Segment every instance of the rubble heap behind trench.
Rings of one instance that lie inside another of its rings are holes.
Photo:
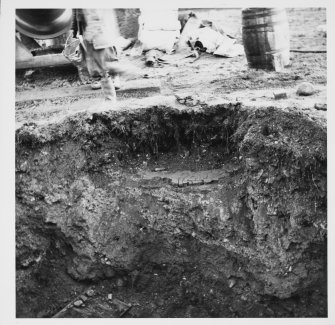
[[[146,107],[115,111],[81,112],[47,124],[25,124],[16,130],[16,160],[17,312],[19,317],[51,316],[65,304],[61,291],[70,295],[70,278],[88,283],[123,276],[134,294],[152,287],[156,276],[164,275],[157,285],[165,302],[173,296],[175,305],[160,316],[186,316],[177,312],[184,305],[209,306],[205,316],[260,316],[253,313],[253,307],[266,299],[284,302],[300,295],[314,297],[318,306],[314,316],[326,316],[326,206],[326,126],[308,118],[295,109],[268,107],[252,109],[237,103],[205,104],[190,108],[176,104],[172,105],[157,104]],[[268,316],[290,316],[305,312],[291,301],[291,306],[276,312],[263,312]],[[47,300],[41,291],[50,292]],[[59,294],[50,295],[55,289]]]

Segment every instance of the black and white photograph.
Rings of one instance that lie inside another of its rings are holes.
[[[11,29],[7,31],[12,43],[15,37],[15,67],[12,72],[14,100],[5,108],[13,113],[13,190],[13,244],[12,293],[15,297],[15,319],[48,318],[76,319],[81,318],[145,319],[150,318],[224,318],[254,319],[285,318],[327,320],[330,313],[328,271],[327,120],[327,27],[328,8],[321,2],[312,6],[295,6],[294,2],[270,1],[262,6],[245,1],[242,6],[232,1],[214,5],[188,2],[140,2],[132,7],[111,2],[83,4],[81,8],[69,1],[67,7],[58,3],[37,7],[27,1],[24,6],[14,6]]]

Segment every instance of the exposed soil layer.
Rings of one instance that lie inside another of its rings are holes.
[[[75,69],[42,69],[25,78],[23,72],[17,72],[17,92],[37,89],[59,92],[59,98],[49,101],[31,101],[16,103],[16,261],[17,317],[110,317],[327,317],[327,149],[326,112],[315,109],[315,104],[326,102],[326,54],[291,53],[292,65],[280,73],[248,69],[244,57],[225,59],[204,55],[194,64],[171,55],[171,63],[160,68],[146,68],[140,58],[123,57],[143,68],[143,74],[161,81],[162,96],[138,99],[121,98],[114,111],[102,104],[99,98],[61,98],[62,91],[69,87],[76,87],[79,81]],[[325,49],[326,39],[316,33],[317,25],[325,23],[325,10],[316,8],[288,10],[291,29],[291,48]],[[225,16],[234,37],[240,38],[240,11],[233,9]],[[297,96],[294,89],[302,80],[314,83],[316,93],[308,97]],[[182,105],[167,95],[190,96],[195,102]],[[289,99],[273,100],[274,88],[285,89]],[[82,300],[82,306],[75,307],[72,303]]]
[[[18,280],[18,316],[36,316],[32,310],[44,311],[46,301],[37,296],[38,306],[32,302],[27,311],[25,276],[42,277],[42,281],[36,280],[46,293],[59,278],[44,270],[57,253],[63,261],[57,267],[58,273],[67,272],[74,280],[95,281],[122,276],[128,278],[135,274],[141,277],[155,276],[155,268],[159,269],[160,281],[151,288],[144,284],[145,290],[165,289],[163,278],[171,279],[167,283],[175,295],[171,302],[164,300],[164,304],[170,317],[178,316],[187,311],[169,306],[178,304],[179,290],[200,304],[195,314],[216,316],[251,316],[254,303],[271,297],[283,299],[299,295],[317,285],[318,312],[312,316],[326,315],[325,293],[326,283],[326,133],[324,123],[317,123],[294,111],[271,108],[251,110],[235,103],[184,109],[160,106],[139,109],[77,114],[58,123],[43,125],[27,124],[17,129],[17,185],[17,261],[18,273],[24,276]],[[299,305],[292,311],[274,311],[274,316],[304,316],[306,305]],[[211,282],[213,287],[210,293],[217,302],[216,307],[201,296]],[[243,304],[231,307],[226,291]],[[50,300],[63,298],[59,293]],[[229,289],[229,280],[237,283]],[[205,304],[210,304],[213,311],[209,312]],[[272,316],[263,310],[263,315]]]

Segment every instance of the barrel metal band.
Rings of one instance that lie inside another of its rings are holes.
[[[268,51],[263,54],[259,55],[260,54],[255,55],[250,53],[249,54],[248,56],[253,57],[263,57],[267,55],[271,55],[277,53],[288,51],[288,49],[286,46],[285,48],[281,48],[270,51]]]
[[[244,19],[252,18],[261,18],[273,16],[283,13],[286,13],[280,10],[272,10],[270,11],[264,12],[264,11],[260,13],[251,13],[253,12],[247,13],[242,13]]]
[[[284,24],[282,23],[287,23],[287,20],[278,20],[280,21],[275,21],[263,24],[250,25],[246,26],[242,26],[243,29],[245,30],[254,29],[255,27],[259,28],[266,27],[271,27],[275,25]]]

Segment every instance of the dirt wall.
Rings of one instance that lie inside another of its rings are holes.
[[[181,110],[174,107],[158,106],[116,112],[80,113],[48,125],[25,124],[16,131],[16,177],[17,215],[16,228],[18,283],[18,314],[32,315],[46,306],[26,306],[27,281],[52,271],[46,267],[52,257],[60,266],[60,274],[68,274],[73,280],[96,281],[115,278],[119,275],[145,274],[148,265],[163,268],[171,276],[175,267],[190,276],[183,296],[200,294],[201,281],[215,281],[220,289],[215,295],[222,298],[215,311],[219,316],[223,302],[222,294],[228,292],[238,302],[244,303],[235,308],[243,315],[246,303],[250,308],[266,296],[284,300],[314,290],[315,286],[324,288],[326,281],[326,208],[327,204],[326,177],[326,129],[324,124],[312,121],[293,109],[262,108],[250,109],[237,104],[211,105]],[[326,305],[323,297],[319,302],[324,313]],[[59,297],[54,297],[56,311]],[[320,296],[325,297],[326,293],[322,288]]]

